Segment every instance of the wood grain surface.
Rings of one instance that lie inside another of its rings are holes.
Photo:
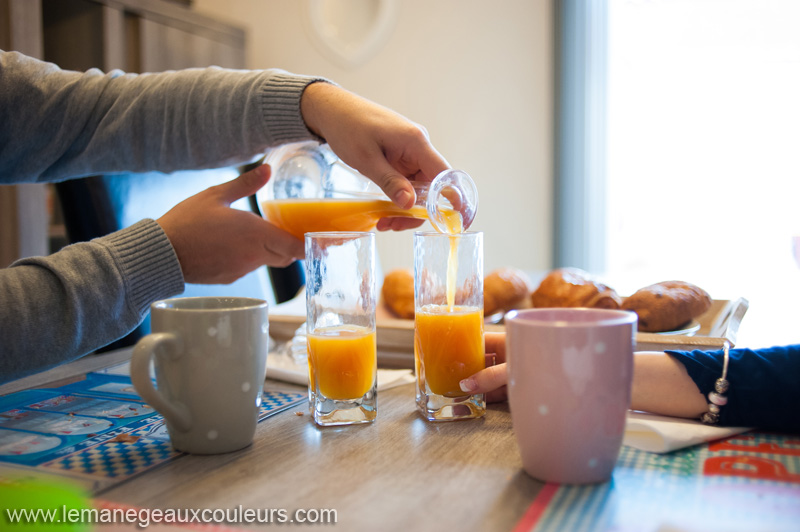
[[[432,424],[420,418],[414,407],[414,385],[406,385],[379,393],[379,417],[373,425],[317,428],[308,414],[306,403],[267,419],[258,426],[254,444],[243,450],[218,456],[185,456],[100,494],[99,498],[144,508],[246,508],[321,509],[336,509],[338,531],[410,530],[511,531],[543,485],[522,471],[507,404],[490,405],[484,419]],[[267,382],[267,389],[296,389],[284,384]],[[331,527],[317,524],[306,527],[318,529]]]

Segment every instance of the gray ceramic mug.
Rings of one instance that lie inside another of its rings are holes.
[[[164,416],[173,446],[178,450],[198,454],[218,454],[240,449],[252,443],[261,403],[268,347],[268,303],[262,300],[238,297],[192,297],[170,299],[156,302],[151,305],[152,332],[137,343],[131,361],[131,378],[139,395]],[[154,361],[157,390],[150,377],[150,360]]]

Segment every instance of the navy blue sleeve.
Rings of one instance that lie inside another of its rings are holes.
[[[727,379],[731,385],[727,393],[728,403],[721,409],[719,426],[744,426],[782,432],[800,432],[800,344],[753,350],[749,349],[730,349]],[[713,390],[716,379],[722,375],[723,351],[665,351],[685,366],[689,375],[704,395]]]

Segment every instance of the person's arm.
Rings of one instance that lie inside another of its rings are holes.
[[[679,417],[698,417],[707,409],[707,402],[682,364],[663,352],[635,352],[634,357],[634,370],[632,390],[632,409],[654,412]],[[487,368],[462,381],[461,386],[463,391],[473,393],[487,393],[487,399],[491,402],[507,400],[506,387],[507,382],[505,333],[485,333],[485,348],[487,355]]]
[[[210,188],[182,202],[156,221],[146,220],[102,238],[69,246],[50,256],[22,259],[0,273],[0,383],[12,380],[79,357],[124,336],[140,323],[152,302],[182,293],[185,282],[202,283],[229,283],[262,264],[281,266],[303,254],[303,243],[271,225],[255,214],[230,208],[231,202],[253,193],[265,184],[269,176],[268,166],[261,166],[228,183]]]
[[[322,80],[276,70],[242,71],[208,68],[139,75],[99,71],[71,72],[14,52],[0,52],[0,182],[44,182],[101,173],[156,171],[214,167],[246,161],[277,144],[325,137],[347,162],[363,170],[390,194],[399,188],[410,188],[403,178],[431,178],[446,166],[417,125],[396,114]],[[4,380],[85,354],[121,336],[137,325],[150,302],[176,294],[175,286],[154,290],[140,301],[139,283],[127,278],[119,263],[85,244],[45,259],[27,259],[0,273],[0,295],[4,304],[0,316],[4,345],[0,347],[0,378]],[[225,202],[243,190],[250,195],[266,183],[266,168],[254,171],[250,184],[230,183],[238,192],[215,187],[178,206],[158,221],[173,246],[171,261],[190,282],[229,282],[262,264],[282,265],[303,254],[302,243],[252,214],[232,211]],[[144,240],[124,249],[138,266],[157,257]],[[419,221],[394,224],[391,220],[378,225],[380,229],[411,227]],[[16,313],[7,300],[31,306],[32,312]],[[49,331],[53,323],[60,324],[50,337],[30,336],[31,331]],[[136,268],[146,285],[155,273]],[[336,91],[316,90],[322,85],[333,87]],[[93,289],[94,283],[103,287],[102,295]],[[209,207],[222,207],[213,216]]]
[[[17,53],[0,51],[0,183],[51,181],[93,173],[198,168],[246,160],[279,142],[316,138],[301,119],[300,102],[304,88],[315,79],[279,71],[249,72],[213,68],[147,75],[104,74],[94,69],[84,73],[66,71]],[[151,219],[95,241],[73,245],[49,257],[24,258],[0,273],[0,381],[8,381],[79,357],[122,337],[140,323],[152,302],[181,293],[185,282],[227,283],[263,264],[280,266],[303,255],[302,243],[252,214],[228,208],[231,200],[253,193],[265,184],[269,174],[264,166],[225,185],[207,190],[171,210],[157,223]]]
[[[377,183],[400,207],[411,207],[414,193],[408,180],[430,181],[450,166],[432,145],[424,128],[397,113],[346,90],[322,78],[294,74],[279,70],[233,70],[214,67],[158,73],[129,74],[118,71],[104,73],[94,68],[85,72],[68,71],[14,52],[0,52],[0,181],[13,182],[55,181],[85,175],[121,172],[170,171],[225,166],[245,162],[277,145],[306,140],[326,141],[341,159]]]
[[[632,409],[679,417],[698,418],[707,408],[707,402],[683,365],[663,352],[636,352],[634,356],[634,370],[631,405]],[[490,366],[461,382],[462,391],[473,393],[486,393],[490,402],[503,401],[507,399],[506,389],[507,379],[505,359],[504,333],[486,333],[486,346],[487,358],[495,361],[498,365]]]
[[[755,350],[749,349],[731,349],[727,378],[730,386],[726,393],[728,403],[720,409],[719,425],[755,427],[762,429],[795,432],[800,431],[800,414],[795,407],[800,401],[800,344]],[[632,388],[631,409],[671,416],[697,419],[708,410],[708,393],[714,390],[715,381],[722,376],[723,351],[695,351],[634,352],[634,371]],[[487,393],[490,400],[501,401],[507,398],[505,391],[507,380],[505,360],[506,355],[502,334],[486,337],[486,353],[497,353],[496,358],[500,365],[487,368],[460,382],[462,390],[471,393]]]
[[[71,245],[48,257],[35,257],[20,260],[0,273],[0,382],[7,382],[76,358],[105,345],[126,334],[141,322],[153,300],[178,294],[183,291],[183,281],[179,264],[169,240],[154,220],[145,220],[121,231],[89,242]]]
[[[17,53],[0,51],[0,182],[56,181],[68,178],[101,173],[159,171],[220,167],[246,162],[275,145],[306,140],[326,141],[342,160],[376,182],[399,207],[411,207],[415,193],[408,180],[430,181],[450,166],[431,144],[425,129],[393,111],[346,90],[322,78],[298,75],[279,70],[229,70],[215,67],[146,74],[104,73],[95,69],[84,72],[67,71]],[[378,222],[378,230],[412,228],[422,222],[408,218],[386,218]]]
[[[731,426],[754,427],[765,430],[800,432],[800,411],[796,408],[800,401],[800,344],[756,349],[738,348],[730,350],[728,368],[726,378],[730,385],[725,394],[728,403],[720,408],[719,425]],[[723,351],[671,351],[665,352],[686,368],[687,373],[704,398],[714,390],[715,381],[722,376],[724,360]]]
[[[336,85],[325,83],[315,83],[306,88],[301,103],[302,115],[307,125],[313,132],[326,140],[334,152],[346,163],[379,185],[395,204],[403,208],[409,208],[414,204],[415,194],[409,180],[430,182],[440,173],[449,168],[449,164],[433,146],[424,128],[393,111],[363,98]],[[378,230],[397,229],[417,228],[422,222],[408,218],[384,218],[378,222]]]
[[[138,75],[114,71],[107,73],[94,69],[83,72],[68,71],[14,52],[0,52],[0,182],[58,181],[67,178],[104,173],[157,171],[166,172],[187,169],[221,167],[248,161],[277,144],[318,138],[306,126],[300,111],[300,101],[307,86],[321,78],[296,75],[278,70],[230,70],[215,67]]]
[[[698,387],[688,374],[684,365],[662,352],[643,351],[634,353],[634,369],[631,400],[631,409],[671,416],[696,419],[707,410],[707,400]]]
[[[634,357],[634,371],[631,404],[632,409],[679,417],[698,418],[707,408],[707,402],[683,365],[663,352],[635,352]],[[492,365],[461,382],[462,391],[472,393],[486,393],[488,402],[506,401],[507,369],[505,361],[504,333],[487,333],[486,340],[487,359],[497,363]]]

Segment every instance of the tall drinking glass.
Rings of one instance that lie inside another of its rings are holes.
[[[415,300],[415,339],[416,403],[423,416],[429,421],[446,421],[482,417],[486,411],[484,394],[467,395],[459,388],[459,382],[485,367],[483,304],[483,233],[471,232],[449,235],[436,232],[416,232],[414,236]]]
[[[306,266],[307,335],[309,370],[309,389],[314,421],[320,426],[365,423],[374,421],[377,414],[377,374],[376,311],[377,294],[375,274],[374,232],[326,232],[305,234]]]

